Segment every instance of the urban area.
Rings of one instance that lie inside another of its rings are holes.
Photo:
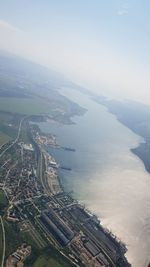
[[[24,266],[27,259],[30,258],[33,252],[32,244],[29,242],[22,243],[17,247],[14,246],[14,249],[10,255],[6,255],[7,236],[6,236],[4,220],[18,227],[20,232],[30,232],[31,236],[38,246],[44,249],[50,245],[60,252],[73,266],[100,267],[125,267],[130,266],[125,256],[126,250],[126,246],[120,241],[110,232],[102,226],[99,219],[91,213],[75,199],[70,194],[65,191],[60,182],[58,172],[60,166],[48,152],[48,146],[59,147],[55,136],[43,133],[35,123],[31,123],[31,117],[22,117],[18,127],[18,133],[16,139],[4,145],[0,149],[0,190],[4,193],[8,203],[7,207],[3,211],[0,216],[3,235],[2,242],[2,267]]]

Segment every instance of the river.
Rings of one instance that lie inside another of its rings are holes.
[[[117,121],[116,117],[108,112],[106,108],[89,99],[89,97],[72,89],[61,89],[61,93],[88,110],[84,116],[76,116],[72,119],[76,124],[68,125],[62,125],[55,122],[39,123],[40,128],[45,132],[49,132],[56,135],[59,144],[63,146],[72,147],[77,150],[74,152],[55,149],[51,149],[50,152],[61,165],[72,168],[72,171],[60,171],[60,177],[61,181],[66,191],[73,191],[74,196],[84,204],[101,219],[102,224],[119,237],[122,241],[126,243],[128,248],[127,257],[133,267],[146,267],[150,256],[150,176],[145,170],[142,162],[135,155],[130,152],[130,149],[137,146],[143,140],[126,127]]]

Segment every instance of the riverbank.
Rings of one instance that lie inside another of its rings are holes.
[[[90,266],[89,261],[91,257],[90,254],[95,257],[98,253],[97,261],[102,261],[102,255],[103,253],[104,262],[108,262],[112,265],[109,266],[119,266],[130,267],[130,265],[126,259],[125,254],[127,250],[126,246],[113,234],[104,227],[102,225],[99,219],[94,215],[90,212],[85,209],[73,196],[69,196],[69,203],[66,194],[66,190],[62,186],[59,179],[58,171],[60,167],[58,162],[56,160],[52,155],[47,153],[47,143],[54,143],[50,142],[50,138],[54,140],[52,135],[48,134],[46,139],[46,133],[45,136],[45,142],[42,146],[41,142],[44,136],[42,132],[37,132],[37,128],[32,125],[34,137],[41,150],[45,160],[45,167],[46,173],[45,177],[43,181],[44,189],[45,193],[46,193],[53,198],[56,197],[63,199],[65,206],[67,200],[67,206],[62,214],[65,219],[66,215],[66,211],[68,213],[67,217],[69,221],[65,223],[70,224],[70,214],[75,219],[77,215],[79,221],[81,220],[80,228],[87,234],[87,238],[80,236],[80,235],[73,240],[72,244],[72,248],[74,251],[74,247],[79,246],[82,251],[87,256],[82,257],[82,252],[80,257],[82,261],[86,263],[85,266]],[[74,152],[76,151],[73,149],[66,149],[67,153]],[[95,267],[101,264],[95,262]],[[97,250],[96,255],[93,251]],[[97,227],[97,231],[93,230]],[[74,232],[76,228],[74,225]],[[57,140],[54,141],[58,144]],[[58,146],[56,148],[58,151]],[[85,246],[87,242],[87,247]],[[90,251],[87,253],[88,249]],[[95,259],[93,257],[92,261]]]
[[[65,166],[70,166],[72,171],[59,170],[60,180],[66,192],[72,191],[74,197],[100,218],[103,226],[110,230],[124,242],[127,244],[128,251],[126,255],[130,263],[135,267],[144,267],[146,262],[149,258],[149,253],[148,249],[150,245],[150,241],[148,237],[149,227],[147,223],[150,213],[149,205],[150,203],[150,196],[149,192],[150,182],[149,176],[145,170],[141,161],[129,150],[136,147],[142,142],[142,138],[135,134],[116,119],[116,116],[111,114],[103,105],[97,104],[88,97],[73,90],[66,89],[60,92],[75,101],[88,110],[84,116],[74,117],[75,125],[63,125],[56,122],[48,123],[42,123],[38,126],[45,132],[54,134],[61,146],[73,147],[76,151],[73,153],[63,150],[51,148],[50,152],[60,165]]]

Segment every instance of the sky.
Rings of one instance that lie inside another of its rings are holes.
[[[36,62],[47,66],[62,73],[71,80],[99,94],[104,94],[110,96],[136,99],[150,104],[150,77],[149,73],[150,67],[150,18],[149,14],[150,10],[150,0],[47,0],[0,0],[0,49],[14,53],[30,59]]]

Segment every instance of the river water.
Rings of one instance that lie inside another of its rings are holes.
[[[130,148],[136,147],[142,139],[116,120],[115,116],[109,113],[106,108],[89,99],[89,97],[71,89],[62,89],[61,93],[88,110],[84,116],[73,117],[73,121],[77,124],[69,125],[63,125],[53,122],[40,123],[39,126],[43,131],[56,134],[59,145],[76,148],[75,152],[53,149],[50,151],[59,163],[64,166],[72,168],[72,171],[61,171],[60,174],[61,181],[66,191],[73,191],[74,196],[79,200],[86,205],[86,207],[99,216],[103,225],[109,229],[115,234],[124,242],[126,243],[128,248],[127,257],[133,267],[146,267],[150,257],[150,176],[145,170],[142,162],[134,155],[130,152]]]

